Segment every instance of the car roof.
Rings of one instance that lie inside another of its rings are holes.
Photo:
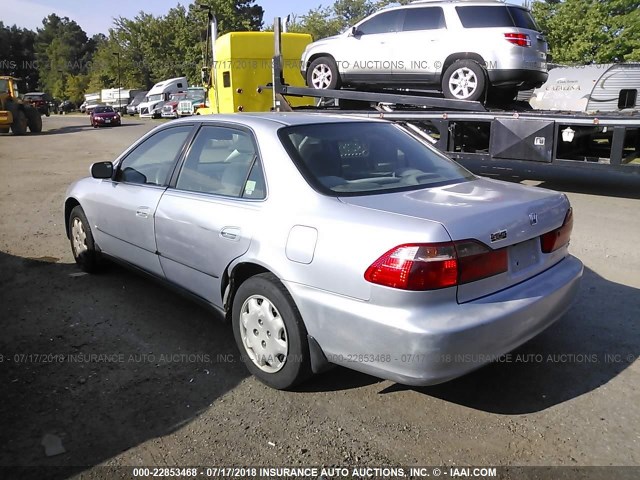
[[[502,0],[420,0],[402,5],[393,5],[379,10],[374,13],[384,11],[411,8],[430,6],[451,4],[477,6],[501,6],[499,5],[517,7],[527,9],[523,5],[512,3],[508,3]]]
[[[381,120],[345,115],[334,115],[323,113],[297,112],[267,112],[247,113],[220,114],[216,114],[200,116],[196,117],[197,121],[204,123],[214,123],[219,121],[233,123],[239,123],[251,127],[262,127],[269,126],[273,127],[328,123],[359,122],[378,122]],[[171,123],[182,122],[193,122],[195,117],[189,117],[177,120]]]

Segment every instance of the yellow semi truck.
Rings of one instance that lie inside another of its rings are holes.
[[[272,62],[274,54],[274,32],[230,32],[214,40],[212,63],[210,73],[208,93],[208,105],[195,111],[197,115],[221,113],[269,111],[273,105],[273,90],[260,88],[272,82]],[[291,86],[305,86],[305,82],[300,72],[300,58],[305,48],[312,40],[311,35],[298,33],[281,33],[283,74]],[[313,105],[313,99],[308,97],[298,97],[289,101],[292,106],[304,106]],[[215,24],[212,24],[213,37],[215,39]]]

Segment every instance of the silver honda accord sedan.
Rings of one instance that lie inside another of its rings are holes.
[[[159,278],[214,307],[230,323],[244,363],[254,376],[274,388],[288,389],[334,363],[404,384],[429,385],[453,379],[496,359],[538,334],[565,313],[578,293],[583,264],[567,252],[573,223],[571,207],[565,194],[477,177],[401,126],[381,120],[307,113],[267,113],[193,117],[161,125],[136,142],[114,161],[92,164],[90,177],[79,180],[68,188],[64,208],[66,229],[77,264],[85,271],[96,272],[104,258],[114,259]]]

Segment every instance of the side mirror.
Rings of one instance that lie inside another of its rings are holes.
[[[361,32],[359,32],[356,26],[352,26],[349,33],[349,36],[353,36],[356,37],[356,36],[360,35]]]
[[[92,164],[90,169],[92,177],[98,179],[108,179],[112,178],[113,172],[113,166],[112,162],[105,161],[107,162],[99,162]]]

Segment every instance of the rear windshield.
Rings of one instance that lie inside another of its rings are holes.
[[[310,184],[322,193],[341,196],[383,193],[400,190],[410,190],[464,181],[475,177],[468,171],[394,124],[367,122],[344,122],[293,126],[280,129],[278,135],[285,148],[298,168]]]
[[[27,94],[23,97],[26,99],[33,100],[43,100],[43,95],[35,94]]]
[[[467,28],[513,27],[529,29],[538,31],[539,30],[534,20],[528,10],[513,6],[458,6],[456,10],[463,26]]]

